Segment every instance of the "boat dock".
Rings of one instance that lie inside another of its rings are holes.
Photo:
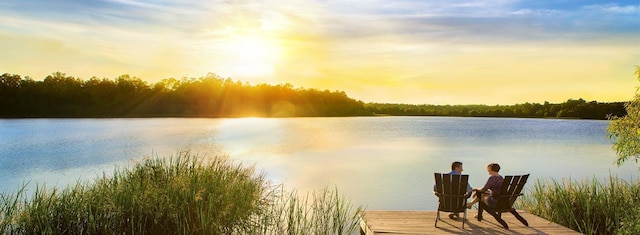
[[[449,219],[447,212],[440,212],[441,219],[435,228],[436,211],[372,211],[365,211],[361,217],[360,226],[362,235],[374,235],[378,234],[391,235],[396,234],[400,235],[421,234],[558,234],[562,235],[567,234],[580,234],[580,233],[531,214],[525,211],[518,211],[518,213],[528,221],[529,227],[524,225],[509,213],[503,213],[502,217],[509,226],[508,230],[503,228],[492,216],[487,213],[483,213],[484,219],[480,222],[473,216],[477,214],[476,210],[467,211],[467,219],[463,230],[462,225],[462,218],[455,220]]]

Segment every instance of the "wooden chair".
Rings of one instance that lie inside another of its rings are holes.
[[[466,203],[471,194],[467,192],[468,175],[455,175],[438,173],[434,173],[435,180],[434,193],[439,199],[437,214],[434,227],[437,227],[438,220],[440,220],[440,211],[455,213],[463,212],[464,214],[462,224],[462,228],[464,228],[466,217]]]
[[[514,202],[518,197],[524,195],[521,192],[530,174],[523,175],[505,176],[501,187],[500,194],[494,197],[496,200],[495,207],[491,207],[483,202],[479,202],[478,216],[477,218],[479,222],[483,219],[482,216],[483,211],[486,211],[494,217],[505,229],[509,228],[505,221],[501,218],[502,212],[509,212],[513,215],[526,226],[529,226],[527,221],[521,216],[517,212],[513,207]],[[480,197],[482,195],[477,195]]]

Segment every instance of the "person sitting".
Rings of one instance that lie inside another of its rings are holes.
[[[456,161],[451,164],[451,168],[452,170],[447,174],[454,175],[461,175],[461,174],[463,170],[463,163],[458,161]],[[449,216],[450,219],[455,219],[459,218],[459,213],[450,213]],[[467,186],[467,192],[472,192],[472,188],[468,183]],[[435,184],[434,186],[434,192],[435,190]]]
[[[467,203],[466,207],[470,209],[474,204],[479,202],[480,200],[488,206],[491,207],[495,207],[496,199],[493,197],[500,194],[500,188],[503,181],[503,177],[499,173],[500,169],[500,165],[496,163],[492,163],[487,165],[487,170],[489,175],[490,175],[485,184],[484,187],[480,188],[472,189],[476,192],[473,196],[474,200],[468,203]],[[480,196],[477,195],[480,194]]]

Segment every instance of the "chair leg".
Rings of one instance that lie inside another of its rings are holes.
[[[467,211],[465,207],[463,218],[462,229],[464,229],[464,226],[466,221],[467,215]]]
[[[485,210],[497,220],[505,229],[509,229],[508,225],[507,224],[496,212],[489,208],[485,208]]]
[[[512,208],[510,211],[511,213],[512,214],[521,222],[526,226],[528,227],[529,225],[527,221],[518,213],[517,212],[516,210]]]
[[[437,215],[435,221],[434,227],[437,227],[438,220],[440,219],[440,211],[437,211]]]
[[[484,210],[484,207],[481,201],[478,205],[478,212],[477,219],[478,221],[482,221],[483,217],[482,215]]]

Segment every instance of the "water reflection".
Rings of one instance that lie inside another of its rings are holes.
[[[355,203],[373,209],[415,210],[436,208],[436,201],[431,192],[434,172],[449,172],[451,161],[463,161],[466,174],[470,174],[470,183],[475,187],[481,186],[487,178],[485,167],[489,162],[499,162],[502,167],[502,175],[531,173],[530,185],[540,178],[568,179],[601,178],[609,176],[610,172],[626,179],[638,179],[637,167],[631,163],[619,168],[613,165],[615,154],[605,136],[607,121],[524,119],[459,118],[431,117],[354,117],[350,118],[251,118],[229,119],[42,119],[0,120],[0,141],[7,144],[0,145],[0,190],[14,190],[26,180],[62,185],[81,179],[88,180],[112,171],[114,166],[123,166],[147,156],[170,156],[181,150],[188,150],[205,157],[225,154],[245,165],[254,165],[275,183],[282,183],[301,192],[335,186]]]

